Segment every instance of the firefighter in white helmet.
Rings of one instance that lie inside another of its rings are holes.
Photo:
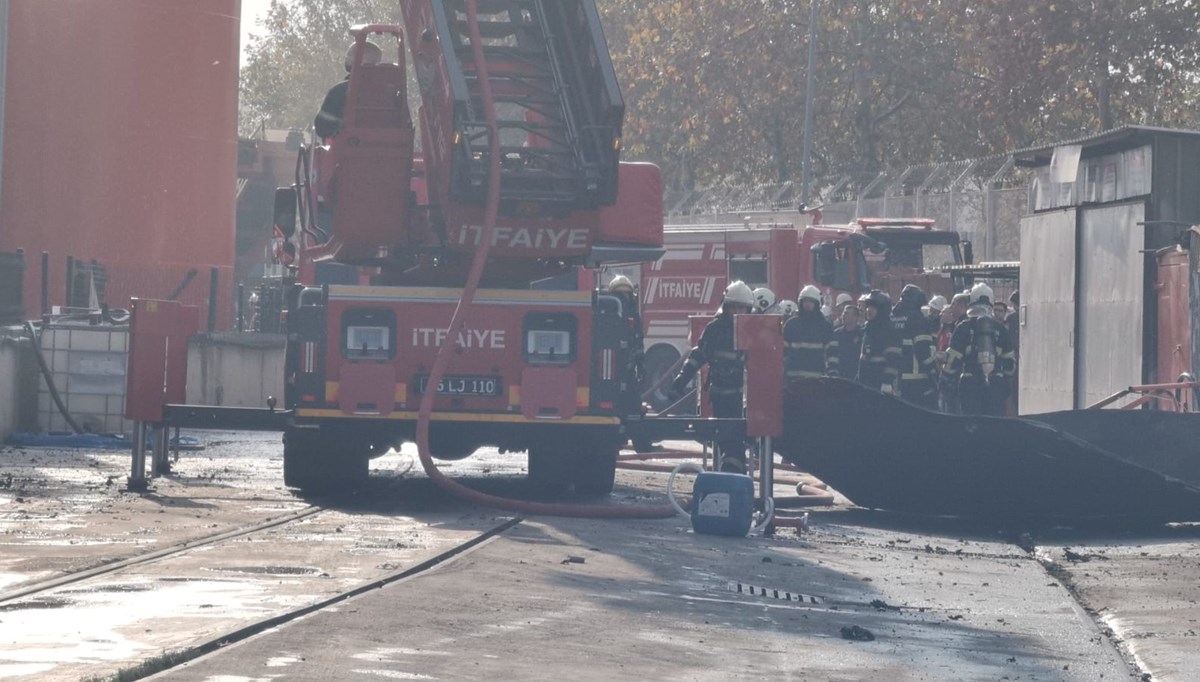
[[[799,309],[798,305],[794,302],[788,299],[779,302],[776,306],[778,313],[783,316],[785,322],[790,319],[798,313]]]
[[[1011,340],[1003,321],[994,319],[992,306],[994,295],[988,284],[978,283],[970,291],[970,304],[966,318],[954,330],[949,346],[943,378],[957,387],[959,413],[1003,416],[1006,411],[1006,402],[1011,390],[1011,376],[1014,369],[1014,353]]]
[[[821,291],[815,286],[810,284],[801,290],[798,300],[799,311],[796,316],[787,322],[784,328],[785,358],[785,372],[788,379],[820,377],[826,373],[829,357],[829,345],[832,340],[833,327],[821,311]]]
[[[776,297],[773,291],[766,287],[759,287],[752,290],[755,301],[755,308],[754,312],[761,313],[767,313],[776,303]]]
[[[739,418],[744,416],[743,399],[745,363],[744,353],[735,349],[734,315],[751,313],[756,307],[756,301],[751,287],[740,281],[735,281],[726,288],[721,308],[712,321],[708,323],[672,386],[674,395],[682,395],[688,385],[704,365],[709,365],[708,380],[702,388],[707,391],[714,416],[721,418]],[[744,440],[735,438],[720,441],[722,472],[746,473],[746,453]]]
[[[346,100],[349,81],[349,74],[346,79],[332,86],[329,90],[314,121],[315,132],[320,139],[332,139],[340,131]],[[366,40],[362,47],[362,65],[373,65],[378,64],[382,61],[383,53],[379,45]],[[348,75],[353,67],[357,42],[352,42],[347,50],[345,60],[345,69]]]

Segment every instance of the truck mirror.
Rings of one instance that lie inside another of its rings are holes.
[[[293,187],[282,187],[275,190],[273,220],[275,228],[288,240],[295,235],[297,226],[297,190]]]
[[[973,246],[971,241],[967,240],[962,240],[961,246],[964,263],[969,265],[974,263],[973,252]]]

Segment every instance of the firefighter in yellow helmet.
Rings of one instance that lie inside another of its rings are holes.
[[[625,414],[641,414],[643,410],[641,396],[645,380],[644,359],[644,333],[639,301],[632,281],[626,275],[615,275],[605,287],[606,293],[620,302],[621,332],[624,340],[617,352],[617,364],[622,368],[621,377],[621,408]]]
[[[744,353],[735,349],[734,315],[751,313],[757,305],[752,289],[742,281],[735,281],[726,288],[720,311],[705,328],[673,384],[673,395],[682,395],[688,385],[704,365],[710,366],[705,387],[714,417],[739,418],[744,416],[743,400],[745,363]],[[746,473],[746,452],[744,439],[728,439],[718,443],[721,450],[721,471],[737,473]]]

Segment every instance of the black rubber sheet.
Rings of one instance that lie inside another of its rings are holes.
[[[1148,412],[1055,413],[1032,419],[956,416],[934,413],[842,379],[809,379],[793,381],[785,392],[785,432],[775,446],[784,459],[816,475],[860,506],[910,513],[1010,519],[1016,521],[1113,517],[1150,521],[1200,521],[1200,485],[1187,477],[1199,464],[1186,453],[1195,452],[1200,415],[1165,415]],[[1087,441],[1077,433],[1091,433]]]

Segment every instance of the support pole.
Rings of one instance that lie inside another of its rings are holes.
[[[810,12],[806,79],[805,112],[803,131],[802,174],[801,202],[807,204],[809,200],[811,165],[812,132],[814,104],[815,45],[816,41],[818,0],[810,0]]]
[[[211,333],[215,331],[217,320],[217,300],[219,288],[219,269],[213,266],[210,271],[210,287],[208,303],[208,308],[207,331]]]
[[[127,488],[132,491],[143,491],[147,489],[147,480],[145,472],[146,466],[146,424],[141,421],[135,421],[133,425],[133,452],[131,466],[131,473],[127,482]]]
[[[768,508],[767,499],[773,499],[774,485],[773,476],[774,458],[772,436],[764,436],[759,439],[759,510],[765,512]],[[768,524],[763,533],[769,536],[774,533],[774,524]]]
[[[152,434],[153,452],[151,471],[153,477],[163,476],[172,473],[168,456],[168,449],[170,429],[165,423],[154,424]]]
[[[74,300],[73,299],[73,283],[75,267],[75,260],[72,256],[68,255],[66,261],[66,283],[64,307],[68,308],[73,307]]]
[[[236,329],[239,333],[244,331],[244,311],[243,307],[244,299],[244,284],[240,282],[237,285],[237,301],[236,324]]]
[[[50,314],[49,293],[49,252],[43,251],[41,255],[41,315],[43,323],[48,323]]]

